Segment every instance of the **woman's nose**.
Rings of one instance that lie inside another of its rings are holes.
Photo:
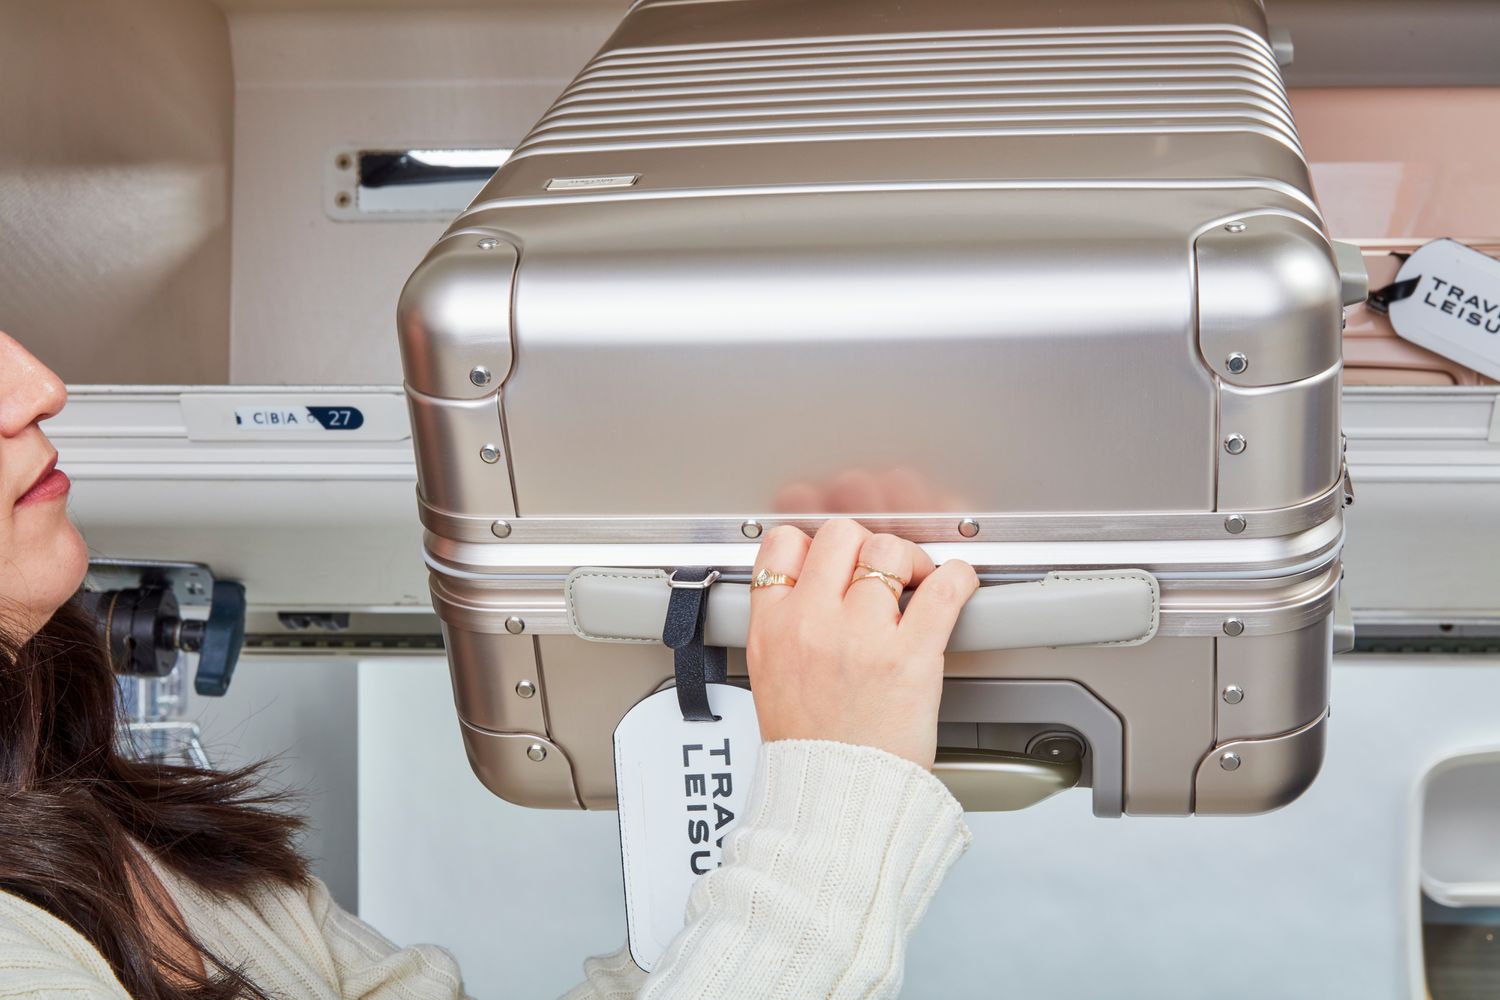
[[[57,375],[10,336],[0,332],[0,436],[13,437],[34,423],[58,413],[66,403],[67,394],[65,385]]]

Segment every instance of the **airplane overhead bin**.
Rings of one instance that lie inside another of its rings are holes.
[[[323,656],[441,650],[414,511],[417,473],[392,317],[404,278],[619,21],[623,3],[258,0],[76,0],[5,5],[0,46],[0,206],[0,325],[64,374],[73,402],[47,428],[77,484],[72,507],[100,563],[94,583],[102,593],[160,585],[163,565],[182,620],[209,621],[214,581],[243,586],[245,650]],[[1416,686],[1433,710],[1393,738],[1421,766],[1500,745],[1500,730],[1451,746],[1442,704],[1461,701],[1478,671],[1496,669],[1481,652],[1500,643],[1500,385],[1393,337],[1386,318],[1354,307],[1346,329],[1342,420],[1355,503],[1345,511],[1344,584],[1361,650],[1433,650],[1442,657],[1363,659],[1335,671],[1330,744],[1372,680],[1431,665]],[[1274,22],[1290,27],[1297,59],[1286,71],[1293,113],[1332,237],[1361,246],[1374,291],[1393,279],[1401,255],[1443,235],[1500,252],[1500,186],[1471,125],[1500,118],[1493,59],[1476,3],[1411,12],[1410,4],[1365,3],[1358,48],[1328,2],[1270,2]],[[1471,814],[1447,815],[1452,786],[1486,788],[1482,754],[1458,777],[1432,782],[1421,871],[1434,887],[1494,881],[1440,853],[1466,837]],[[1366,802],[1369,774],[1334,766],[1315,787],[1355,811]],[[1370,815],[1362,836],[1401,838],[1407,815]],[[1330,898],[1322,923],[1364,926],[1376,908],[1346,909]],[[1289,842],[1320,833],[1297,825],[1295,807],[1279,815]],[[1204,975],[1212,976],[1220,941],[1203,940]],[[203,572],[206,592],[184,596],[191,572]],[[1451,903],[1494,896],[1438,890]],[[1390,894],[1408,889],[1390,872]]]
[[[49,426],[81,485],[74,506],[101,557],[201,562],[246,585],[250,647],[432,647],[436,642],[417,528],[406,515],[416,483],[392,317],[404,276],[619,20],[615,4],[511,5],[144,0],[127,6],[80,0],[69,5],[25,5],[0,43],[1,61],[26,97],[0,112],[0,193],[7,244],[26,248],[0,257],[0,326],[20,336],[73,385],[73,405]],[[1493,498],[1488,483],[1491,388],[1469,372],[1431,382],[1432,355],[1371,331],[1382,321],[1357,308],[1350,315],[1345,424],[1359,504],[1350,511],[1349,594],[1356,616],[1466,617],[1500,602],[1493,574],[1454,574],[1455,561],[1480,558],[1463,529]],[[1486,174],[1470,170],[1457,122],[1485,114],[1487,92],[1402,91],[1371,96],[1349,87],[1290,92],[1333,236],[1360,243],[1377,284],[1387,276],[1389,255],[1441,233],[1500,233]],[[1293,28],[1302,54],[1287,72],[1292,83],[1367,84],[1311,15],[1290,4],[1280,21]],[[1358,124],[1389,101],[1408,119],[1434,122],[1421,164],[1402,164],[1398,136]],[[1470,514],[1424,517],[1438,544],[1396,542],[1385,527],[1457,506]],[[1375,567],[1397,559],[1414,569],[1398,578]],[[1405,178],[1409,189],[1368,181],[1374,175]],[[1446,71],[1471,74],[1458,51]],[[1414,57],[1392,52],[1396,72]]]

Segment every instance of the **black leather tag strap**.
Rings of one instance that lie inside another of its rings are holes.
[[[704,567],[678,568],[669,579],[671,590],[663,632],[663,642],[674,651],[674,665],[678,703],[685,721],[716,721],[708,702],[706,683],[724,683],[727,678],[727,655],[724,648],[704,646],[704,627],[708,590],[719,577],[718,571]]]
[[[1422,275],[1413,278],[1389,284],[1383,288],[1369,292],[1366,304],[1371,310],[1383,315],[1388,313],[1390,303],[1409,297],[1414,294],[1420,283]],[[1396,253],[1391,256],[1404,263],[1410,254]]]

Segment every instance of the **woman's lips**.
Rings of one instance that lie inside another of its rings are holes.
[[[41,503],[61,498],[69,492],[71,484],[69,477],[56,466],[56,458],[48,469],[29,490],[18,499],[14,507],[18,508],[36,503]]]

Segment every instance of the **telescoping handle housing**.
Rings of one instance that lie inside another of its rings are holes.
[[[1157,578],[1142,569],[1053,572],[1035,581],[981,587],[963,608],[947,648],[950,653],[1083,645],[1140,645],[1155,636],[1159,621],[1160,592]],[[660,569],[585,567],[571,572],[564,587],[570,626],[577,635],[590,641],[644,644],[661,643],[672,586],[670,573]],[[1079,756],[1051,759],[992,750],[939,748],[934,770],[970,810],[1003,811],[1025,808],[1079,783],[1082,768]],[[741,648],[747,643],[751,589],[745,584],[714,582],[708,589],[702,641],[709,646]]]

